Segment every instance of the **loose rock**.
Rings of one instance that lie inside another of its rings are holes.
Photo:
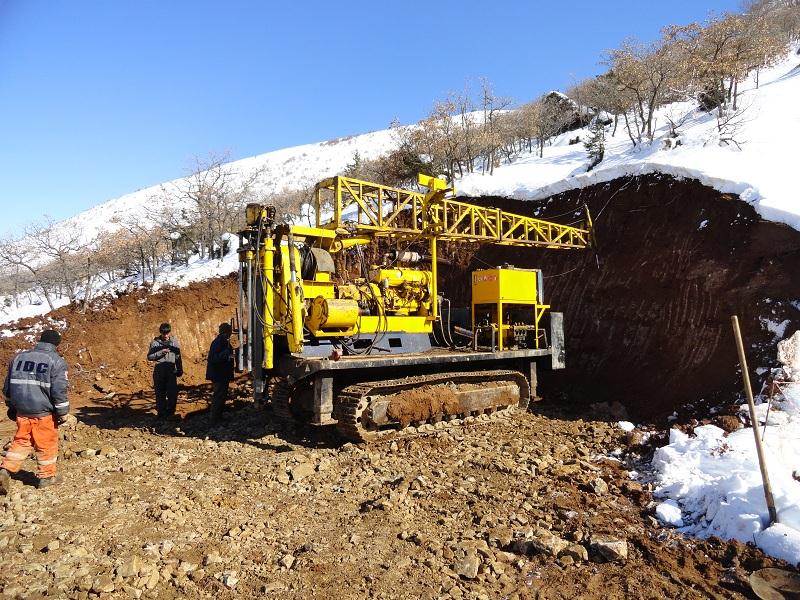
[[[599,495],[603,495],[607,493],[609,489],[607,483],[601,478],[596,478],[589,483],[589,488],[594,494]]]
[[[464,558],[462,559],[455,565],[454,570],[458,575],[467,579],[474,579],[477,577],[479,568],[481,563],[479,556],[476,552],[468,552]]]
[[[590,539],[590,547],[605,559],[609,561],[619,561],[623,562],[627,560],[628,554],[628,546],[626,541],[603,536],[592,536]]]

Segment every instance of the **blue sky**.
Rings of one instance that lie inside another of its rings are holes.
[[[59,220],[114,197],[185,174],[191,156],[228,151],[236,159],[290,146],[386,128],[394,117],[406,124],[423,118],[435,100],[484,76],[494,83],[495,91],[520,103],[600,72],[601,53],[630,36],[653,40],[663,25],[704,19],[712,12],[737,11],[739,0],[673,0],[669,2],[614,1],[596,2],[471,1],[337,2],[311,0],[285,3],[232,0],[214,2],[203,0],[0,0],[0,206],[3,210],[0,234],[16,233],[26,223],[48,215]]]

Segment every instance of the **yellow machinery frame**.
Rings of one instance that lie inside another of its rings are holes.
[[[474,271],[472,275],[472,295],[471,304],[472,330],[476,331],[476,307],[482,305],[491,305],[495,307],[497,318],[497,351],[504,351],[506,334],[516,326],[504,323],[505,307],[511,305],[526,307],[533,323],[532,328],[535,334],[536,349],[540,348],[539,337],[539,322],[550,305],[540,304],[540,271],[535,269],[495,268]]]
[[[459,201],[445,195],[450,189],[443,180],[420,174],[418,184],[430,188],[428,193],[415,192],[340,176],[322,180],[315,188],[316,223],[318,228],[356,232],[377,236],[434,236],[440,241],[489,242],[501,245],[540,247],[552,249],[585,249],[590,243],[591,219],[584,229],[511,213],[494,208],[479,206]],[[323,222],[323,216],[333,210],[332,220]],[[401,214],[407,222],[401,225]]]
[[[358,316],[357,333],[371,333],[386,329],[417,333],[430,333],[437,315],[437,242],[468,242],[555,249],[578,249],[590,246],[591,220],[587,213],[586,228],[563,225],[455,200],[451,195],[455,192],[441,179],[420,175],[419,184],[430,189],[425,193],[405,190],[341,176],[323,180],[315,186],[316,227],[293,225],[280,226],[290,250],[282,253],[281,280],[275,281],[274,257],[278,249],[271,235],[265,236],[259,248],[242,249],[240,256],[243,266],[255,262],[260,267],[264,301],[260,317],[264,335],[264,368],[272,370],[274,359],[273,334],[286,334],[290,352],[300,352],[303,346],[305,298],[333,297],[333,283],[324,278],[304,283],[298,276],[298,257],[295,242],[308,240],[333,253],[383,237],[400,241],[427,240],[430,252],[432,305],[428,315],[398,316]],[[521,270],[497,269],[499,285],[491,303],[496,304],[501,332],[499,350],[503,349],[503,304],[523,304],[532,306],[536,328],[548,305],[538,304],[535,284],[532,297],[528,291],[519,298],[507,291],[526,284],[517,273],[529,273]],[[258,205],[248,205],[247,226],[257,228],[274,216],[271,208]],[[353,328],[324,333],[329,337],[353,335]],[[330,220],[324,220],[323,215],[332,213]],[[483,293],[478,285],[478,297]]]

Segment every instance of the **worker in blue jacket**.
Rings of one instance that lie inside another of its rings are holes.
[[[11,360],[2,390],[6,399],[8,417],[16,422],[17,430],[0,468],[0,496],[10,491],[10,474],[17,473],[26,457],[34,450],[37,462],[38,488],[43,488],[57,482],[57,463],[59,451],[58,427],[66,418],[69,412],[67,362],[56,352],[62,336],[55,330],[46,330],[41,334],[39,343],[32,349],[17,353]]]
[[[211,423],[215,424],[221,421],[228,394],[228,387],[234,376],[234,349],[230,341],[232,330],[230,323],[221,323],[218,328],[219,334],[212,342],[208,354],[207,362],[206,379],[212,382]]]

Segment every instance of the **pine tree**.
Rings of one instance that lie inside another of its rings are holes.
[[[605,127],[599,118],[594,118],[589,126],[589,138],[583,143],[591,162],[587,170],[588,171],[592,170],[595,166],[601,162],[604,156],[605,146]]]
[[[364,164],[364,162],[360,155],[359,151],[355,150],[352,158],[352,162],[347,165],[344,170],[344,175],[348,177],[355,178],[360,178],[362,175],[362,171]]]

